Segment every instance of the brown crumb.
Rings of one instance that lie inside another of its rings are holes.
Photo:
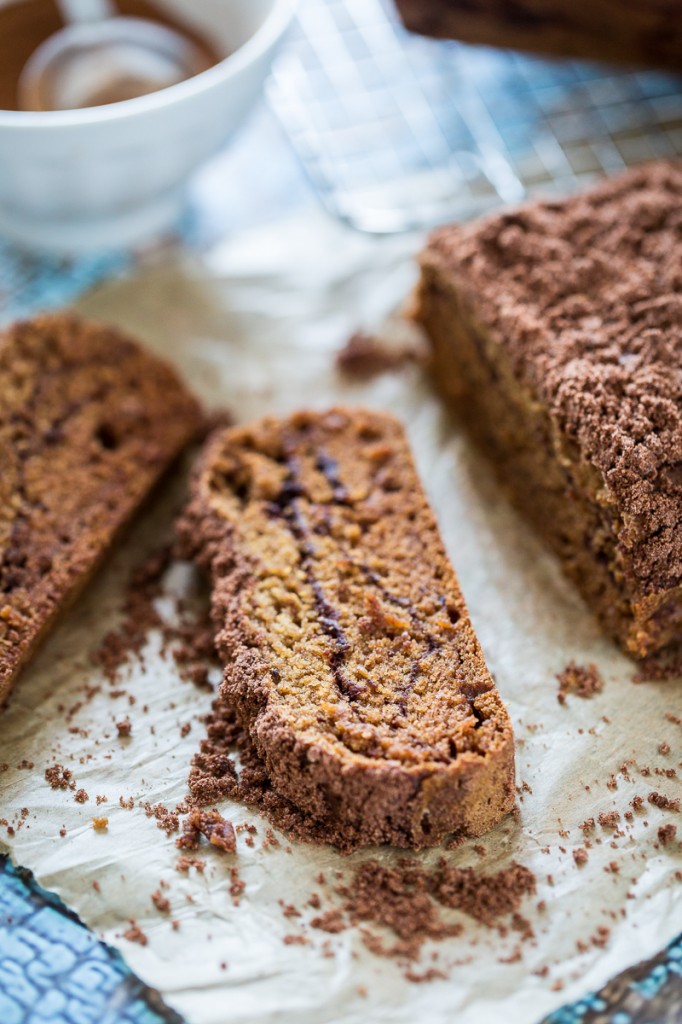
[[[588,854],[587,850],[583,847],[579,847],[572,850],[572,852],[574,861],[577,867],[581,867],[585,865],[588,860]]]
[[[657,833],[660,844],[665,846],[672,842],[676,838],[677,829],[674,824],[667,824],[659,828]]]
[[[142,946],[146,946],[148,942],[147,936],[132,918],[130,920],[130,926],[123,934],[123,938],[127,939],[128,941],[136,943]]]
[[[163,895],[158,888],[151,896],[150,898],[156,909],[161,913],[166,914],[170,912],[170,902],[168,898]]]
[[[345,929],[347,925],[342,912],[341,908],[333,908],[314,918],[310,922],[311,927],[333,934],[339,933]]]
[[[197,849],[202,835],[208,840],[210,844],[228,853],[232,854],[236,852],[236,837],[235,830],[231,822],[226,819],[216,811],[205,811],[196,807],[191,809],[188,817],[183,824],[183,835],[176,840],[177,848]]]
[[[609,812],[603,812],[598,815],[598,820],[601,827],[606,830],[616,830],[621,817],[620,813],[614,810]]]
[[[236,906],[239,902],[239,898],[244,891],[246,886],[245,882],[240,878],[238,866],[232,866],[230,869],[230,894]]]
[[[132,723],[127,715],[123,720],[115,723],[119,738],[127,738],[131,736],[132,730]]]
[[[74,800],[78,803],[82,804],[88,801],[89,799],[87,792],[81,788],[76,791],[74,795]]]
[[[175,869],[182,873],[188,873],[191,868],[195,868],[198,873],[203,874],[206,863],[203,859],[196,857],[182,856],[178,858]]]
[[[92,656],[93,662],[101,667],[110,683],[118,681],[121,668],[130,661],[132,657],[140,655],[150,630],[161,627],[161,619],[154,603],[161,593],[161,582],[170,559],[170,547],[164,547],[149,557],[146,562],[132,573],[123,603],[123,620],[119,628],[107,634]]]
[[[386,372],[396,370],[407,364],[417,361],[420,357],[418,349],[414,346],[391,347],[376,337],[361,330],[357,330],[349,337],[344,346],[336,355],[336,367],[339,373],[354,380],[367,380]]]
[[[559,686],[557,697],[560,704],[565,705],[567,696],[571,694],[584,699],[590,699],[603,690],[603,681],[597,668],[593,663],[586,666],[578,665],[575,661],[571,661],[562,672],[557,675]]]
[[[53,790],[59,790],[74,789],[76,784],[71,770],[59,764],[55,764],[45,770],[44,777]]]
[[[127,798],[120,796],[119,799],[119,804],[122,809],[132,810],[134,807],[134,800],[132,796]]]
[[[343,900],[342,906],[329,910],[312,921],[313,927],[332,932],[340,931],[349,924],[370,924],[387,928],[395,934],[398,941],[388,947],[379,936],[365,929],[362,942],[375,954],[414,960],[426,939],[441,939],[462,933],[461,922],[445,923],[437,905],[463,912],[487,927],[495,927],[503,916],[512,915],[512,926],[526,937],[531,934],[530,925],[517,911],[523,898],[535,891],[535,878],[528,869],[517,864],[494,874],[481,874],[470,868],[458,868],[442,857],[432,869],[423,868],[414,859],[404,858],[394,867],[389,868],[373,860],[366,861],[354,872],[351,882],[337,887],[336,892]]]
[[[144,809],[147,817],[153,817],[157,823],[157,827],[169,835],[179,830],[179,814],[177,810],[172,811],[161,803],[154,804],[144,803]]]
[[[598,926],[595,933],[590,940],[593,946],[599,948],[604,948],[606,945],[610,936],[610,929],[605,926]]]
[[[198,686],[210,688],[209,669],[217,664],[213,644],[213,632],[209,619],[207,598],[204,611],[199,612],[178,600],[176,609],[177,615],[173,622],[165,622],[157,608],[158,598],[162,595],[164,579],[173,557],[172,547],[166,543],[153,553],[131,573],[126,589],[122,610],[122,622],[119,628],[106,635],[99,648],[91,657],[102,669],[111,684],[118,682],[122,668],[135,659],[142,660],[144,647],[151,630],[158,630],[161,634],[163,655],[170,651],[181,678]],[[146,704],[142,709],[144,714],[148,709]]]
[[[419,973],[409,969],[405,971],[404,976],[408,981],[416,984],[427,983],[436,980],[443,980],[447,977],[444,972],[435,968],[428,968],[424,972]]]
[[[678,797],[673,799],[652,790],[647,797],[649,803],[661,809],[664,809],[676,813],[680,812],[680,800]]]

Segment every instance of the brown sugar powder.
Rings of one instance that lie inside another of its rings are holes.
[[[162,642],[162,654],[170,652],[182,679],[200,686],[209,686],[209,670],[218,664],[213,646],[213,631],[210,623],[208,593],[203,593],[195,608],[182,600],[176,600],[174,621],[166,621],[158,611],[157,603],[164,591],[164,578],[174,562],[172,545],[164,544],[154,552],[138,567],[131,572],[122,602],[120,626],[106,635],[92,657],[93,662],[101,667],[110,683],[114,684],[120,680],[122,668],[135,659],[140,659],[150,632],[159,630]],[[130,720],[126,718],[115,724],[120,738],[131,736]]]
[[[166,545],[148,557],[146,561],[132,572],[125,591],[122,609],[122,620],[118,628],[107,633],[99,647],[92,655],[93,662],[101,667],[110,683],[118,682],[121,668],[135,656],[140,657],[150,631],[163,625],[154,602],[161,596],[163,577],[170,563],[171,547]]]
[[[387,867],[371,859],[354,872],[350,883],[338,887],[336,891],[343,899],[342,910],[350,924],[369,923],[387,928],[399,939],[395,946],[382,948],[382,953],[412,960],[416,958],[423,943],[428,939],[442,939],[460,934],[462,930],[462,923],[445,924],[433,898],[433,879],[430,872],[420,868],[417,862],[405,859],[396,867]]]
[[[336,887],[335,894],[342,899],[341,906],[332,908],[312,921],[312,926],[333,933],[352,925],[363,925],[363,943],[376,954],[414,962],[427,939],[437,941],[462,934],[463,923],[448,921],[443,916],[441,908],[460,911],[485,927],[506,930],[502,920],[509,918],[513,929],[521,933],[522,940],[533,937],[530,925],[518,912],[524,900],[536,892],[536,878],[527,868],[515,863],[496,873],[480,873],[471,868],[458,867],[442,858],[432,867],[423,866],[414,858],[404,858],[391,867],[370,859],[355,869],[349,881]],[[386,929],[397,938],[390,945],[367,925]]]

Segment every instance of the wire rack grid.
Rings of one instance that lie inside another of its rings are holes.
[[[292,40],[273,70],[268,97],[313,185],[330,212],[358,228],[378,233],[405,230],[474,215],[500,202],[513,202],[535,191],[572,191],[595,177],[647,159],[682,154],[682,78],[654,71],[624,70],[588,62],[550,60],[487,48],[430,40],[408,34],[399,23],[390,0],[301,0]]]

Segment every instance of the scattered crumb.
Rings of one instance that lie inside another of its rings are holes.
[[[74,789],[76,784],[71,770],[60,764],[56,764],[46,769],[44,776],[50,787],[54,790],[59,790]]]
[[[647,797],[649,803],[661,809],[664,809],[676,813],[680,812],[680,798],[675,798],[673,799],[652,790]]]
[[[592,664],[585,666],[578,665],[575,661],[571,661],[562,672],[557,675],[559,686],[557,697],[560,704],[565,705],[567,696],[571,694],[584,699],[590,699],[603,690],[603,680],[596,666]]]
[[[156,909],[161,913],[166,914],[170,912],[170,902],[168,898],[164,896],[159,889],[152,894],[150,898]]]
[[[182,856],[178,858],[175,869],[182,873],[188,873],[191,868],[194,867],[198,873],[203,874],[206,863],[203,859],[196,857]]]
[[[349,378],[357,380],[368,380],[380,374],[398,369],[407,364],[417,361],[420,357],[418,349],[413,345],[391,346],[376,337],[359,329],[349,337],[344,346],[336,355],[336,367],[339,373]]]
[[[660,844],[666,846],[674,840],[678,831],[674,824],[667,824],[659,828],[657,833]]]
[[[146,946],[148,942],[147,936],[132,918],[130,921],[130,926],[123,934],[123,938],[127,939],[128,941],[136,943],[142,946]]]
[[[236,837],[235,830],[231,822],[226,819],[216,811],[205,811],[196,807],[191,809],[188,817],[183,824],[183,834],[176,841],[177,848],[198,849],[200,836],[207,838],[210,844],[228,853],[232,854],[236,852]]]

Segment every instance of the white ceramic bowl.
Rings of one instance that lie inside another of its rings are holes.
[[[0,235],[32,248],[61,253],[74,253],[136,244],[161,232],[175,223],[182,209],[185,186],[195,170],[218,150],[242,121],[262,89],[276,47],[292,17],[294,0],[164,0],[163,6],[205,34],[228,58],[193,78],[150,95],[102,107],[44,113],[0,111]]]

